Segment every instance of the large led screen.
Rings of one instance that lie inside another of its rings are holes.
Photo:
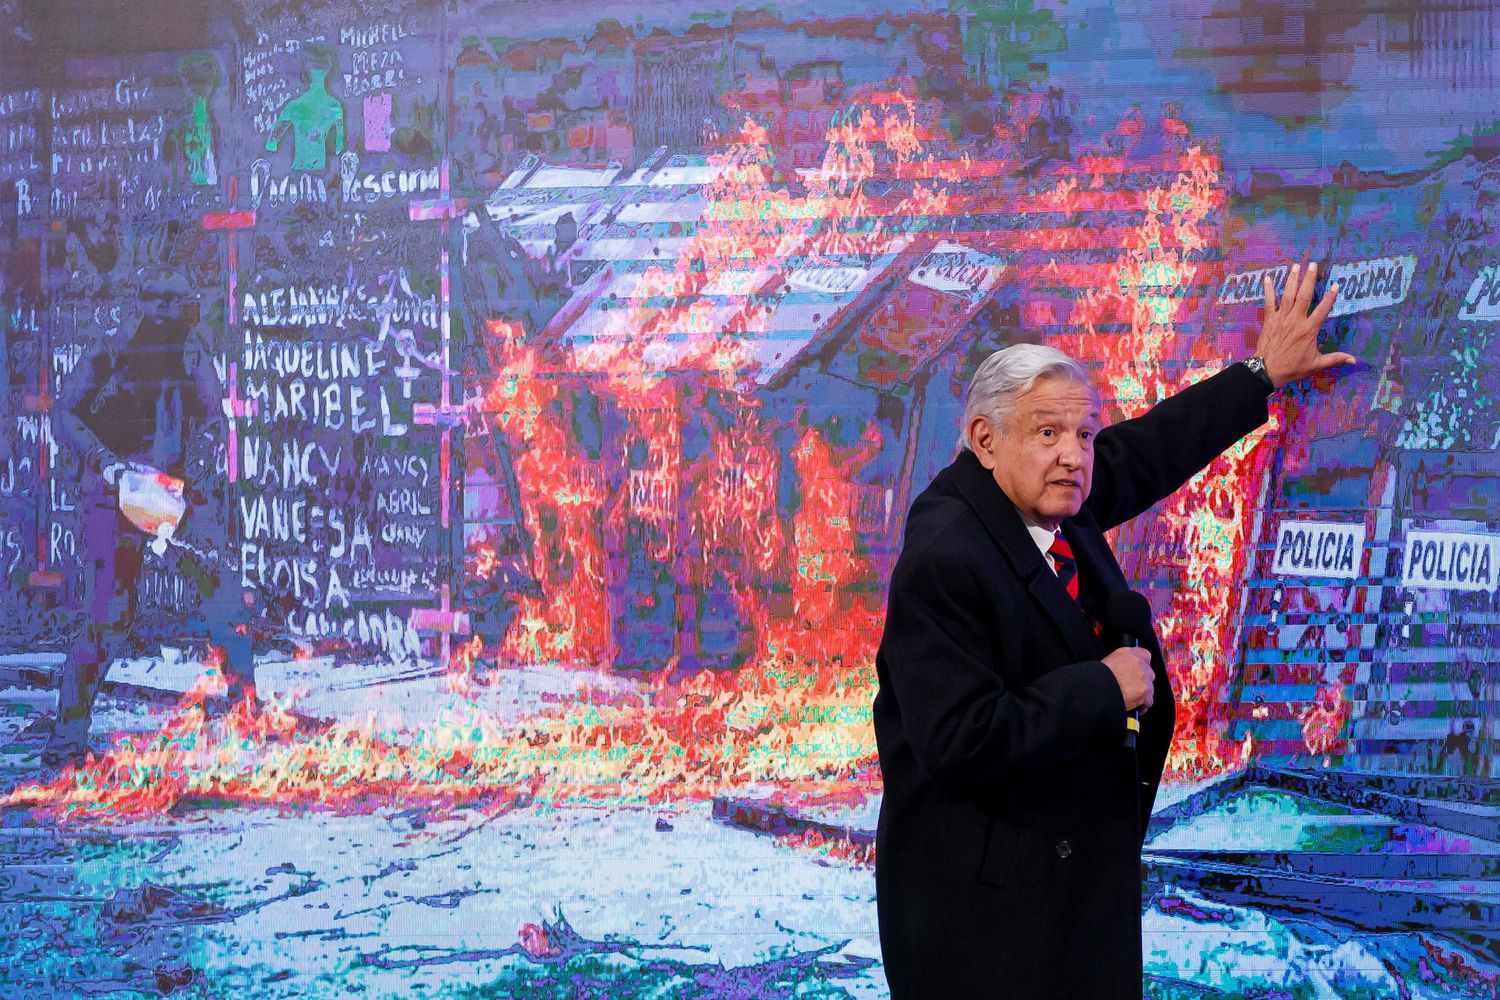
[[[1110,540],[1129,580],[1150,599],[1175,686],[1178,725],[1141,866],[1146,990],[1151,997],[1494,997],[1499,986],[1500,410],[1500,5],[1484,0],[1301,3],[1065,0],[735,3],[8,0],[0,3],[0,967],[4,996],[885,997],[872,867],[882,779],[870,715],[888,584],[912,501],[954,456],[965,385],[986,355],[1016,342],[1053,345],[1083,362],[1116,422],[1254,353],[1264,288],[1308,260],[1342,290],[1321,342],[1359,363],[1275,393],[1269,421]]]

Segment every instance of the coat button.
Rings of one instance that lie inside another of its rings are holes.
[[[1055,847],[1056,852],[1060,858],[1068,858],[1072,853],[1072,848],[1068,840],[1065,839],[1058,842]]]

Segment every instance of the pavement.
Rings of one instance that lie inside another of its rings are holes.
[[[175,995],[283,997],[464,995],[511,996],[883,997],[871,872],[715,822],[709,802],[659,809],[385,803],[340,809],[272,808],[194,801],[161,816],[104,825],[56,821],[25,809],[0,809],[0,997]],[[298,690],[297,711],[307,719],[419,727],[453,698],[436,670],[341,670],[339,690],[315,686],[321,663],[260,664],[261,691],[270,698]],[[97,751],[126,735],[157,732],[202,667],[170,656],[116,663],[96,709],[92,743]],[[23,681],[46,681],[46,669],[12,662],[0,688],[0,792],[46,777],[37,760],[39,739],[21,735],[29,723],[52,716],[56,694]],[[612,681],[559,669],[521,673],[476,691],[496,716],[513,718]]]
[[[27,809],[0,809],[0,997],[239,996],[883,997],[872,871],[860,853],[810,849],[806,840],[868,846],[879,800],[765,786],[671,807],[617,808],[490,801],[454,805],[393,801],[323,809],[195,800],[150,818],[104,823],[59,822]],[[1212,780],[1164,787],[1144,864],[1146,966],[1152,997],[1495,997],[1500,983],[1492,941],[1500,841],[1483,836],[1496,818],[1483,784],[1257,767]],[[298,691],[297,710],[310,718],[420,725],[452,699],[442,675],[419,666],[339,672],[339,690],[317,687],[321,663],[290,661],[261,671],[268,695]],[[96,712],[94,738],[100,749],[123,734],[156,732],[201,666],[164,657],[116,666]],[[19,734],[55,709],[44,663],[0,663],[0,790],[39,778],[35,741]],[[599,685],[601,679],[561,670],[503,677],[478,694],[512,719]]]

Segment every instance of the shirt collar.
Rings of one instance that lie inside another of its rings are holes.
[[[1029,534],[1043,555],[1048,557],[1049,565],[1051,561],[1049,551],[1057,534],[1052,530],[1039,525],[1023,514],[1021,516]]]

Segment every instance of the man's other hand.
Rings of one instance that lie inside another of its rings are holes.
[[[1139,647],[1121,647],[1105,657],[1103,661],[1113,674],[1120,687],[1127,711],[1138,708],[1145,710],[1151,707],[1154,695],[1154,675],[1149,651]]]
[[[1344,352],[1320,354],[1317,342],[1318,332],[1333,306],[1340,288],[1335,284],[1329,286],[1325,294],[1309,315],[1309,310],[1316,282],[1317,264],[1309,263],[1304,271],[1300,265],[1291,265],[1281,302],[1277,302],[1271,277],[1268,273],[1263,281],[1265,313],[1256,349],[1266,365],[1266,372],[1277,389],[1289,383],[1299,381],[1332,367],[1356,363],[1356,357]]]

